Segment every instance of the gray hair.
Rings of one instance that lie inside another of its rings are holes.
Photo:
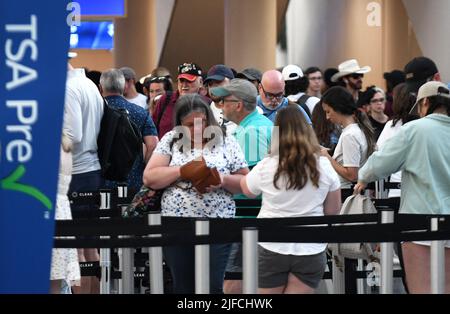
[[[249,102],[245,100],[241,99],[245,110],[249,112],[253,112],[256,108],[256,102]]]
[[[125,87],[125,78],[121,70],[115,69],[109,69],[111,70],[106,71],[101,74],[100,80],[100,84],[102,88],[105,92],[114,93],[118,93],[121,95],[123,95]]]

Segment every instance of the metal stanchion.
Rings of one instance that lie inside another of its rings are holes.
[[[258,284],[258,232],[257,228],[244,228],[242,232],[243,250],[243,294],[257,294]]]
[[[381,285],[380,294],[393,294],[393,243],[388,243],[384,242],[380,244],[381,252]],[[381,215],[381,224],[389,224],[394,223],[394,216],[395,212],[391,209],[380,209]]]
[[[333,252],[332,259],[332,276],[333,290],[333,294],[345,294],[345,275],[344,258],[342,258],[342,262],[337,254],[336,256]],[[342,263],[342,266],[337,264]]]
[[[111,267],[111,253],[109,248],[100,248],[100,264],[101,269],[100,292],[102,294],[110,294],[110,289]],[[100,190],[100,205],[99,209],[102,210],[110,209],[111,203],[111,194],[110,190]],[[101,236],[100,239],[109,239],[109,236]]]
[[[210,290],[210,248],[207,244],[205,245],[195,245],[195,294],[209,294]],[[205,219],[197,219],[195,226],[196,235],[209,235],[209,220]]]
[[[162,247],[150,247],[149,250],[149,262],[150,290],[151,294],[164,294],[163,271],[163,266]],[[150,212],[148,215],[148,224],[151,226],[157,225],[161,225],[161,212]],[[160,237],[162,235],[154,234],[149,237]]]
[[[431,241],[430,266],[431,290],[431,294],[445,294],[445,276],[446,278],[445,269],[445,241]],[[439,218],[433,217],[431,220],[431,224],[430,226],[431,232],[435,232],[439,231]]]
[[[134,254],[135,248],[118,248],[119,266],[119,270],[121,273],[121,278],[119,281],[119,294],[134,294]],[[121,206],[122,214],[126,209],[126,204]],[[125,238],[129,238],[129,236],[119,236],[119,238],[123,239]]]
[[[357,294],[365,294],[365,279],[361,278],[358,278],[357,281]],[[362,259],[358,259],[357,270],[358,271],[364,271],[364,260]]]

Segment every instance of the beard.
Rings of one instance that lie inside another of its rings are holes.
[[[349,80],[349,85],[352,89],[357,90],[361,90],[362,88],[362,84],[363,84],[362,80],[359,80],[355,82],[355,83]]]

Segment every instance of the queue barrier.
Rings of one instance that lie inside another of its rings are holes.
[[[431,256],[433,265],[437,265],[432,273],[433,292],[438,293],[443,290],[442,280],[443,262],[443,249],[442,240],[450,239],[449,218],[444,216],[414,215],[400,215],[387,208],[376,215],[329,216],[325,217],[307,217],[287,219],[240,219],[209,219],[208,223],[212,232],[208,235],[202,234],[194,235],[196,219],[160,217],[159,213],[151,213],[147,218],[127,219],[118,218],[77,220],[71,221],[56,221],[56,236],[101,236],[100,240],[96,239],[79,240],[67,239],[57,239],[54,247],[100,247],[106,249],[117,247],[143,247],[160,248],[165,245],[178,244],[191,244],[206,247],[213,243],[220,243],[239,242],[244,237],[237,231],[247,228],[251,228],[259,234],[255,243],[259,241],[266,242],[331,242],[335,243],[344,242],[348,243],[357,242],[378,242],[385,243],[389,242],[421,240],[439,240],[433,242],[435,248]],[[382,246],[382,293],[392,293],[392,259],[388,252],[392,252],[392,248]],[[162,257],[156,260],[151,253],[150,261],[155,260],[159,266],[155,270],[150,269],[150,277],[155,279],[150,287],[158,287],[158,283],[162,283]],[[252,280],[254,284],[247,284],[249,293],[255,293],[255,275],[246,276],[250,270],[244,271],[244,284]],[[150,215],[159,216],[160,223],[150,223]],[[206,287],[204,279],[198,279],[200,287]],[[100,263],[100,267],[110,266],[106,260]],[[163,289],[159,287],[151,293],[162,293]],[[384,202],[389,205],[389,200],[378,200],[381,207]],[[354,234],[365,235],[355,240]],[[363,276],[367,272],[359,271],[358,276]],[[199,288],[198,293],[208,293]],[[254,261],[246,263],[255,265]],[[105,289],[103,293],[110,292]]]

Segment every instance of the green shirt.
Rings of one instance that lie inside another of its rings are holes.
[[[250,168],[254,166],[265,157],[270,146],[273,124],[269,119],[262,115],[256,110],[242,120],[233,134],[237,140],[245,155],[245,158]]]
[[[373,154],[359,172],[359,180],[366,183],[385,178],[395,172],[402,170],[402,180],[400,212],[415,214],[450,215],[450,117],[440,114],[432,114],[424,118],[409,123],[402,127],[398,134],[388,140],[380,151]]]
[[[273,122],[260,113],[255,108],[255,111],[251,113],[242,120],[233,134],[237,140],[244,154],[249,167],[255,166],[258,162],[262,160],[268,152],[270,146],[273,127]],[[247,199],[246,195],[240,194],[234,195],[234,199]],[[257,198],[261,199],[261,196]]]

